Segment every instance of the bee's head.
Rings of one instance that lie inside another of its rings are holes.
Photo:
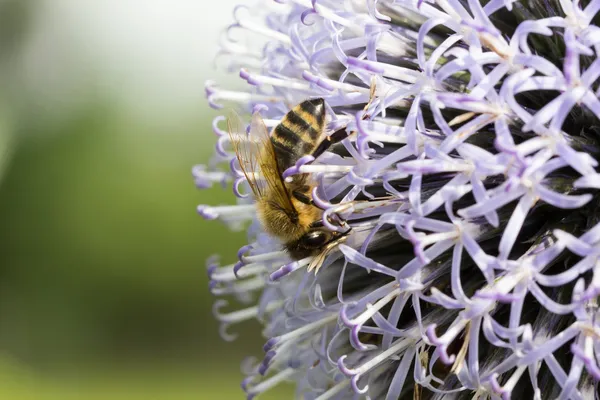
[[[310,230],[297,240],[286,244],[287,251],[290,253],[291,257],[298,260],[309,256],[318,254],[325,245],[332,241],[335,237],[335,233],[323,228],[314,228]]]
[[[300,245],[308,249],[319,249],[329,242],[333,237],[333,232],[323,229],[312,229],[300,238]]]

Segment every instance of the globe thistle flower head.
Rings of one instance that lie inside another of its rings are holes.
[[[217,63],[238,74],[249,86],[236,91],[207,82],[206,94],[212,108],[230,107],[242,115],[258,112],[271,130],[293,106],[307,99],[324,99],[327,117],[326,135],[343,129],[351,135],[316,158],[308,154],[282,173],[283,179],[307,173],[316,181],[311,200],[323,211],[322,224],[332,232],[352,228],[334,249],[294,261],[276,239],[263,231],[247,180],[233,151],[223,117],[216,117],[212,127],[218,138],[215,154],[209,165],[193,169],[198,187],[232,184],[237,200],[225,206],[199,206],[199,214],[248,231],[249,244],[238,251],[238,263],[221,266],[216,258],[209,260],[210,291],[221,298],[214,306],[225,339],[234,339],[230,325],[254,317],[264,324],[264,359],[245,363],[244,389],[249,399],[284,381],[295,381],[297,396],[308,399],[474,399],[594,399],[600,374],[600,328],[598,306],[600,291],[600,232],[598,159],[600,146],[600,1],[422,0],[286,0],[264,1],[234,10],[235,23],[225,33]],[[243,141],[254,141],[248,118],[239,131]],[[238,311],[223,311],[233,297],[243,306]]]

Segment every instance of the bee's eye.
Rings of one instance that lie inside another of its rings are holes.
[[[328,242],[330,235],[328,232],[318,230],[314,230],[309,232],[302,237],[301,240],[302,245],[307,248],[319,248]]]

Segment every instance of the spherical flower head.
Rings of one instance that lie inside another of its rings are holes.
[[[234,10],[235,22],[225,33],[217,61],[249,84],[239,92],[207,83],[206,90],[210,106],[236,109],[247,125],[250,113],[258,111],[271,130],[293,106],[307,99],[325,99],[328,135],[343,128],[351,135],[316,158],[306,154],[284,175],[309,174],[317,184],[312,193],[313,203],[323,209],[323,225],[334,232],[341,227],[331,221],[337,217],[352,230],[328,253],[293,261],[277,239],[265,233],[258,219],[255,204],[221,116],[212,124],[219,141],[212,162],[193,171],[199,187],[231,183],[238,200],[231,206],[199,206],[200,215],[248,230],[249,244],[238,251],[239,263],[225,266],[209,260],[210,291],[221,298],[214,307],[225,339],[233,339],[230,324],[254,317],[264,323],[264,360],[244,363],[247,376],[242,385],[249,399],[286,380],[295,382],[298,397],[308,399],[591,399],[600,376],[600,327],[598,305],[600,290],[600,175],[597,170],[600,153],[600,0],[463,1],[449,0],[266,0]],[[223,311],[232,296],[244,305],[238,311]],[[317,273],[307,271],[316,261],[320,267]]]

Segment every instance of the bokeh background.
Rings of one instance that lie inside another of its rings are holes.
[[[0,0],[0,399],[242,399],[240,362],[246,355],[260,356],[262,341],[256,322],[233,328],[244,332],[235,343],[222,342],[210,309],[213,301],[208,291],[204,260],[212,253],[221,253],[223,262],[232,262],[244,235],[231,233],[217,222],[204,222],[195,212],[196,205],[233,202],[230,188],[199,191],[193,185],[191,166],[207,161],[216,141],[209,125],[215,115],[204,99],[204,80],[212,78],[230,85],[238,85],[236,77],[216,71],[212,65],[220,33],[232,19],[233,0]],[[286,388],[262,397],[266,399],[290,398]]]

